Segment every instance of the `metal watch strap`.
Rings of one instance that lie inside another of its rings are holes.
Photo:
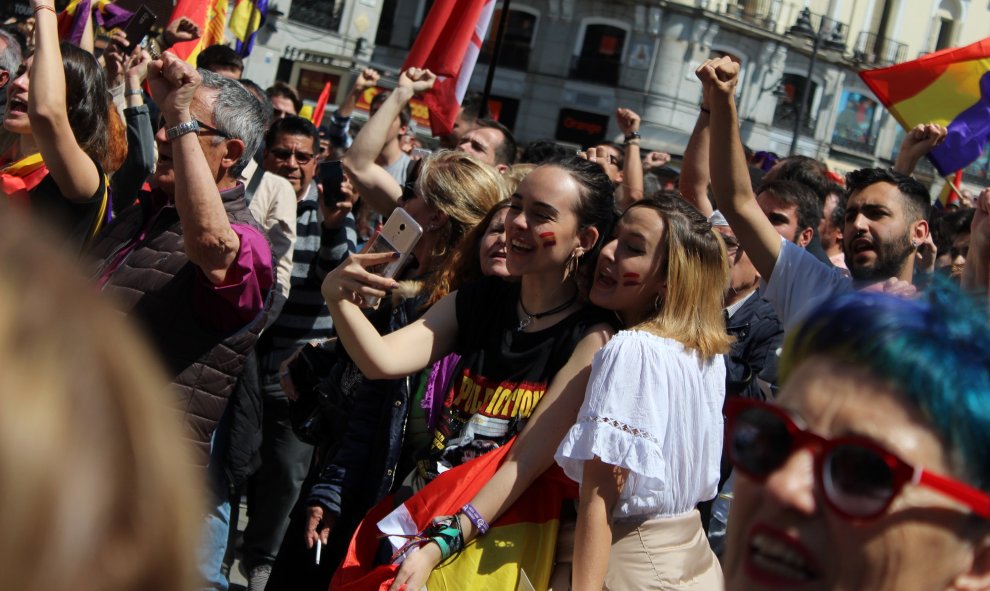
[[[173,140],[188,133],[192,133],[199,130],[199,123],[195,120],[191,120],[186,122],[181,123],[166,130],[166,136],[168,140]]]

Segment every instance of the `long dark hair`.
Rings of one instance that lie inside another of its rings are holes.
[[[110,107],[108,90],[103,71],[96,59],[92,54],[68,42],[61,42],[60,46],[66,86],[67,112],[69,122],[77,143],[94,161],[105,167],[109,143],[108,111]]]

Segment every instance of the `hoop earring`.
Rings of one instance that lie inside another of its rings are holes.
[[[655,312],[659,312],[663,304],[663,298],[661,294],[658,294],[655,299],[654,304],[654,310]]]
[[[577,271],[581,257],[575,249],[571,254],[565,265],[565,278],[570,277],[576,276]]]

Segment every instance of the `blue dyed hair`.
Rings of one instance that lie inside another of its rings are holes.
[[[877,293],[853,292],[841,295],[819,307],[788,338],[782,355],[781,374],[784,381],[803,360],[821,355],[869,370],[878,377],[891,383],[904,394],[906,401],[917,407],[946,447],[946,454],[954,473],[976,487],[990,492],[990,335],[985,308],[947,281],[937,280],[921,299],[907,300]]]

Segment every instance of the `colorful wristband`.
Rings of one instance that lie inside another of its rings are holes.
[[[460,524],[460,519],[456,515],[452,516],[436,518],[424,531],[422,535],[437,545],[441,552],[442,560],[446,560],[451,556],[461,551],[464,546],[464,540]]]
[[[475,526],[478,529],[479,535],[484,535],[489,531],[490,526],[477,510],[471,503],[467,503],[461,508],[460,512],[464,514]]]

